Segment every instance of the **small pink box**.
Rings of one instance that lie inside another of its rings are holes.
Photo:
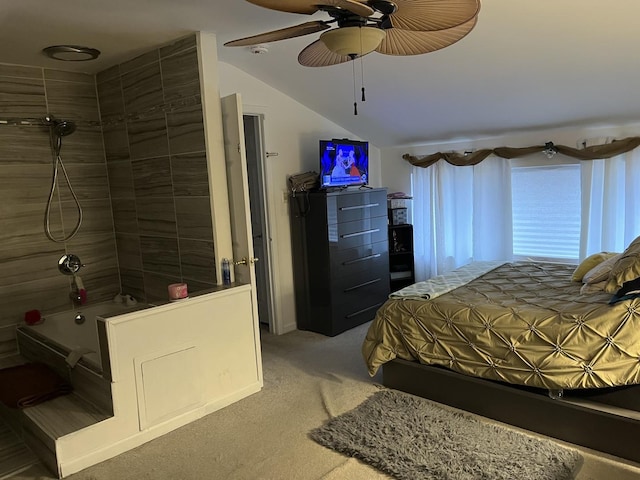
[[[186,283],[177,283],[168,285],[168,292],[170,300],[178,300],[183,299],[188,297],[188,289]]]

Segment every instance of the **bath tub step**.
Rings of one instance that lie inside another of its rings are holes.
[[[58,474],[56,451],[56,440],[66,435],[80,430],[91,425],[98,423],[110,417],[74,393],[58,397],[38,405],[22,410],[24,439],[27,446],[36,453],[41,462],[49,468],[53,473]]]

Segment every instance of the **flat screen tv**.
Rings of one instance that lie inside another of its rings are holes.
[[[320,176],[321,188],[341,187],[345,187],[353,185],[365,185],[368,183],[369,167],[368,142],[345,139],[335,139],[331,140],[320,140]]]

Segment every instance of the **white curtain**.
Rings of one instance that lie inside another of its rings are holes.
[[[582,207],[580,257],[582,259],[591,254],[603,251],[622,252],[634,238],[640,235],[640,149],[636,149],[611,159],[586,161],[581,161],[581,183]]]
[[[475,260],[510,260],[512,256],[511,176],[509,160],[491,156],[476,166],[460,167],[453,166],[442,160],[427,168],[413,167],[413,196],[414,246],[416,282],[446,272]]]

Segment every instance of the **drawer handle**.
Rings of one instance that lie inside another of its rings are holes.
[[[370,285],[374,284],[382,280],[380,279],[382,278],[378,278],[373,280],[356,285],[355,286],[344,289],[343,292],[345,293]]]
[[[354,260],[346,261],[341,264],[345,265],[349,265],[372,259],[381,257],[381,254],[375,254],[359,258]]]
[[[379,232],[381,230],[379,229],[370,229],[372,230],[368,230],[354,233],[341,235],[341,238],[350,238],[367,234]]]
[[[382,304],[383,303],[378,303],[376,304],[371,306],[350,314],[346,315],[345,314],[345,318],[349,319],[371,310],[379,308]]]
[[[340,207],[339,209],[340,211],[344,211],[360,209],[371,208],[379,206],[379,203],[374,203],[370,204],[367,204],[354,206],[344,207]]]

